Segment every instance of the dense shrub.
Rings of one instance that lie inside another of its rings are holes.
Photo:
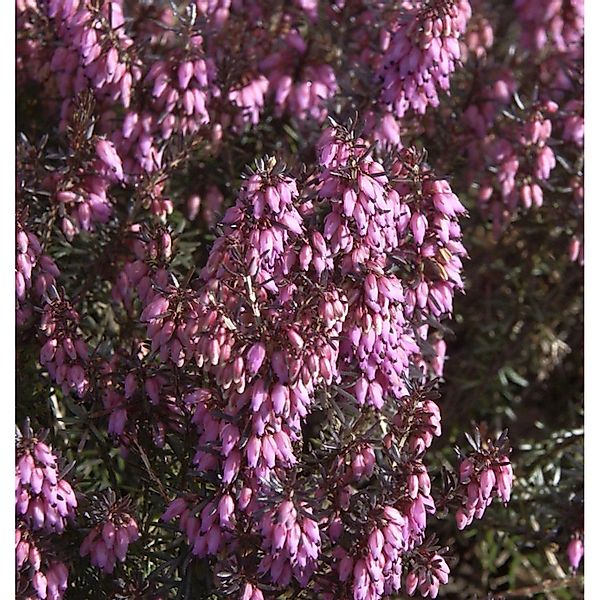
[[[17,0],[16,319],[17,323],[16,564],[17,598],[281,598],[520,597],[581,598],[583,542],[582,425],[583,2],[578,0],[250,1]]]

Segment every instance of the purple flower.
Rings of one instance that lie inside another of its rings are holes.
[[[577,570],[584,553],[584,548],[582,540],[578,537],[574,537],[569,543],[567,550],[567,554],[569,562],[573,570]]]

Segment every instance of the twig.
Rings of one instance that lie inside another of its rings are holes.
[[[145,452],[138,442],[134,438],[133,443],[143,463],[147,473],[153,482],[156,484],[161,495],[165,501],[169,501],[169,496],[166,491],[161,481],[153,471],[147,456]]]
[[[567,587],[572,587],[578,585],[583,586],[584,580],[583,576],[574,576],[556,580],[546,580],[538,584],[524,587],[514,590],[497,594],[492,597],[495,600],[503,600],[507,598],[515,598],[530,597],[538,593],[542,593]]]

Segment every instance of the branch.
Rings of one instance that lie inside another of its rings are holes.
[[[504,600],[508,598],[517,598],[530,597],[536,594],[569,587],[579,586],[583,586],[584,580],[583,574],[580,576],[575,576],[557,580],[546,580],[538,584],[521,588],[514,590],[493,595],[493,600]]]

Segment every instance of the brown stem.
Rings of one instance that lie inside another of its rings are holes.
[[[530,597],[538,593],[542,593],[567,587],[579,586],[583,586],[584,580],[583,575],[579,576],[575,576],[557,580],[547,580],[543,581],[539,584],[524,587],[514,590],[493,595],[493,600],[503,600],[507,598],[517,598]]]

